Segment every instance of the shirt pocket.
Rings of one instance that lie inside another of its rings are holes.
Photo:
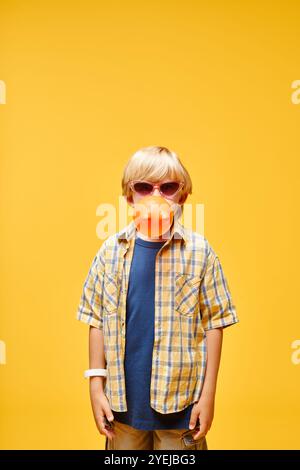
[[[199,290],[200,286],[201,278],[198,276],[182,273],[175,273],[175,293],[174,297],[175,305],[175,310],[183,315],[193,315],[199,308]]]
[[[110,272],[106,272],[104,275],[104,283],[103,300],[103,304],[104,310],[107,314],[111,314],[117,311],[119,302],[120,294],[120,283],[117,274]]]

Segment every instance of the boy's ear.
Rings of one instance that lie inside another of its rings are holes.
[[[123,196],[128,204],[132,206],[133,206],[133,202],[132,195],[130,196]]]
[[[184,204],[188,196],[188,194],[184,194],[186,195],[182,196],[178,203],[181,205]]]

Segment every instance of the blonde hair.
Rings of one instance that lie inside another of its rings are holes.
[[[188,194],[192,194],[192,182],[189,174],[176,153],[165,147],[157,146],[148,146],[136,151],[129,160],[124,169],[122,180],[122,194],[126,197],[131,197],[132,193],[128,183],[132,180],[144,179],[152,182],[159,181],[168,178],[184,182],[184,185],[181,196],[183,200]]]

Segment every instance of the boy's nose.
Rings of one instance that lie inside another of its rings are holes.
[[[155,188],[153,192],[153,195],[156,196],[160,196],[160,193],[158,188]]]

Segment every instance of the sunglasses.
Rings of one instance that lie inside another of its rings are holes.
[[[141,196],[151,195],[156,187],[158,188],[161,195],[166,198],[173,198],[184,185],[184,182],[172,181],[168,181],[158,184],[154,184],[148,181],[142,180],[144,181],[138,180],[134,180],[129,183],[130,189]]]

